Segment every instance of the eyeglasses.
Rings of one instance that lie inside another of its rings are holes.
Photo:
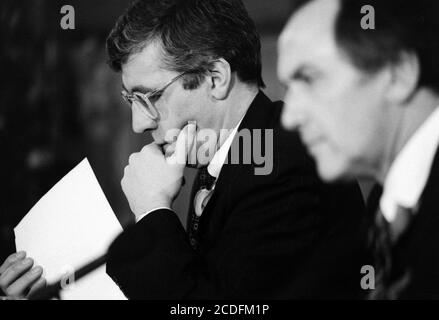
[[[154,121],[159,118],[159,114],[154,104],[159,100],[165,90],[172,84],[183,76],[190,72],[184,72],[175,77],[171,80],[165,85],[161,88],[145,94],[138,92],[129,93],[125,90],[121,90],[121,94],[124,100],[132,107],[133,103],[137,103],[140,104],[142,112],[148,117]]]

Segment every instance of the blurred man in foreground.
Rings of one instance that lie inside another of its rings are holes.
[[[297,129],[312,156],[316,159],[319,174],[326,181],[344,180],[359,177],[373,177],[383,188],[371,234],[373,247],[376,253],[376,289],[372,291],[372,298],[439,298],[439,207],[436,199],[439,194],[439,59],[439,35],[438,5],[436,1],[342,0],[298,1],[297,7],[279,40],[279,76],[288,87],[285,109],[281,117],[285,127]],[[370,5],[375,11],[375,28],[368,28],[362,19]]]

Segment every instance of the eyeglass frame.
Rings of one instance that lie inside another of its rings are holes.
[[[122,98],[130,105],[130,108],[132,108],[134,102],[139,102],[143,105],[141,109],[147,117],[154,121],[159,120],[159,114],[157,109],[152,101],[150,101],[150,98],[160,93],[163,94],[164,91],[171,85],[183,76],[191,72],[189,70],[178,75],[172,79],[166,84],[160,88],[147,93],[136,92],[130,93],[125,89],[121,91]],[[140,97],[141,101],[138,101]]]

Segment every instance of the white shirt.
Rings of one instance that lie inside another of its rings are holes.
[[[223,165],[224,165],[226,159],[230,148],[234,138],[241,123],[243,118],[242,117],[238,124],[234,127],[227,138],[221,146],[214,155],[209,164],[207,168],[208,171],[210,175],[216,178],[218,178]]]
[[[416,209],[423,191],[425,188],[439,143],[439,106],[426,120],[409,140],[392,164],[384,183],[383,194],[380,200],[380,208],[387,221],[391,224],[395,219],[398,206],[410,209]]]
[[[224,142],[220,147],[215,153],[208,166],[207,169],[210,175],[216,178],[218,178],[222,168],[227,158],[228,153],[234,138],[241,123],[244,117],[243,116],[238,123],[232,130]],[[138,222],[144,217],[150,213],[157,210],[164,209],[172,210],[171,208],[165,207],[159,207],[161,208],[156,208],[145,213],[136,218],[136,222]],[[220,137],[221,139],[221,134]]]

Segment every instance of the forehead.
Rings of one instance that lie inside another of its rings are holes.
[[[159,44],[152,42],[144,47],[141,51],[133,54],[129,57],[126,63],[122,65],[122,79],[124,87],[130,90],[131,88],[139,86],[154,88],[168,72],[168,71],[163,68],[162,63],[162,50]]]
[[[339,8],[339,1],[335,0],[314,0],[300,8],[290,19],[283,31],[279,39],[279,72],[282,78],[286,72],[296,68],[301,63],[314,62],[318,62],[325,57],[336,54],[337,50],[334,35],[334,27],[335,21]]]

